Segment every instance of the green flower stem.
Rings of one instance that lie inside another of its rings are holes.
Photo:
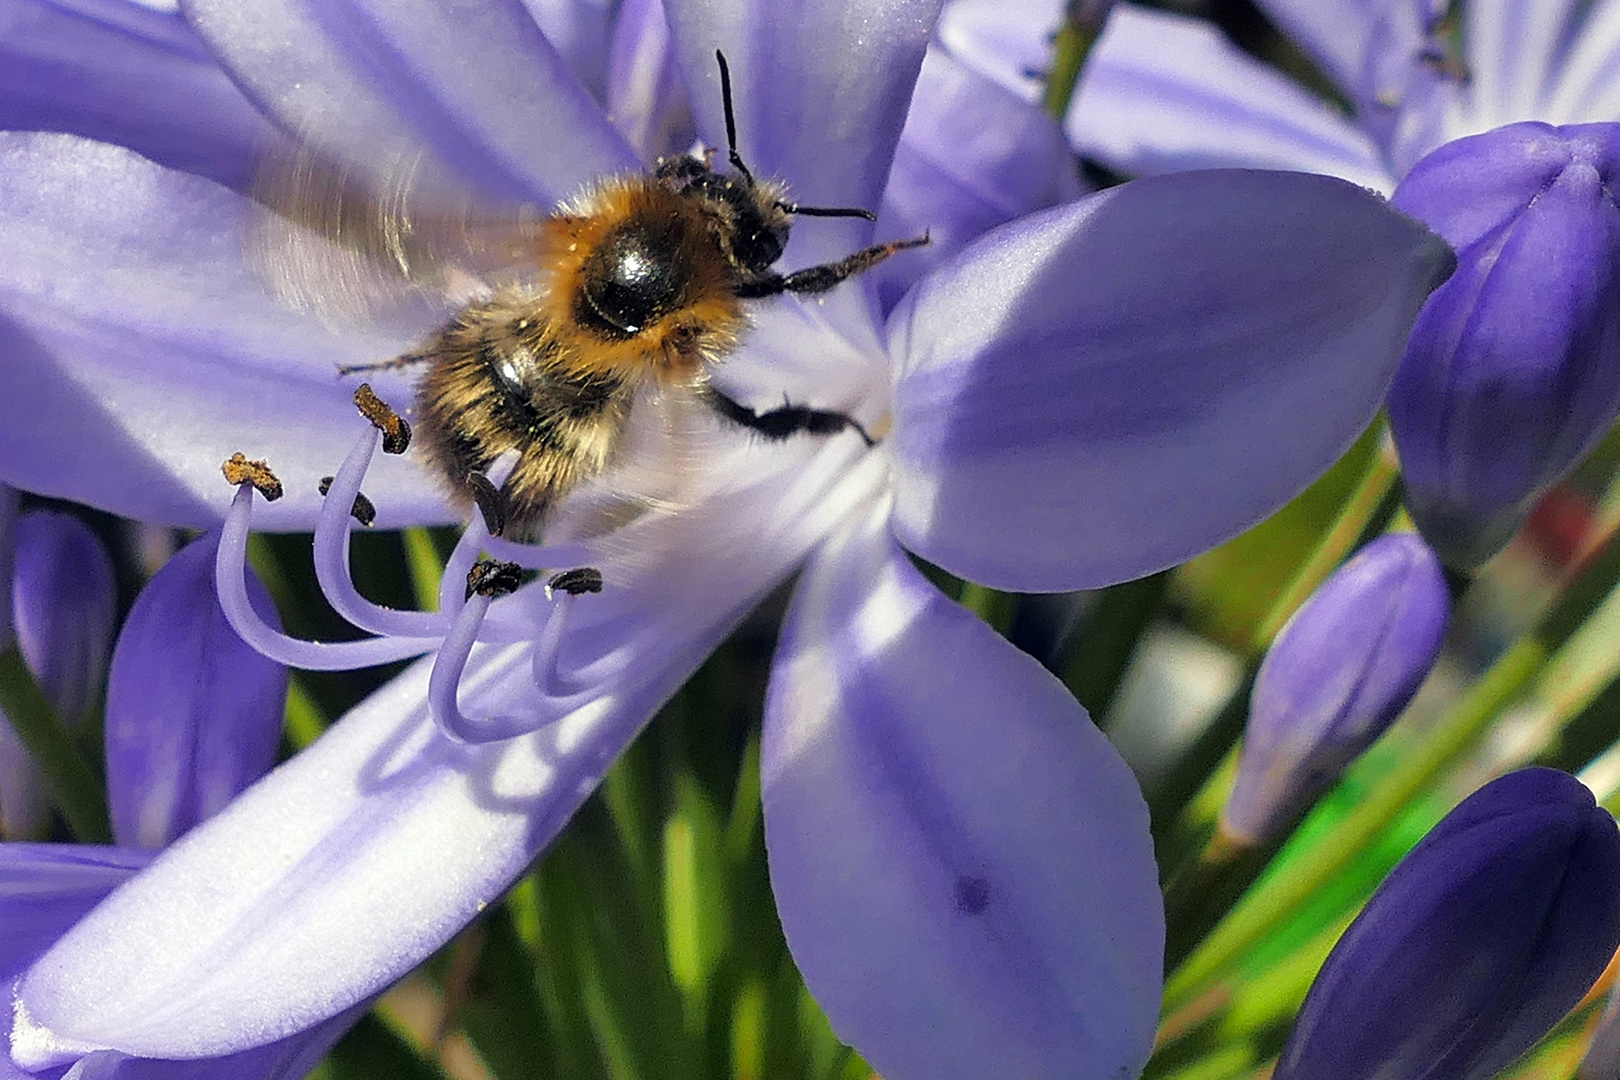
[[[1103,723],[1139,641],[1159,610],[1170,580],[1170,573],[1165,571],[1109,587],[1096,594],[1073,636],[1070,658],[1063,671],[1063,681],[1096,722]]]
[[[422,526],[403,529],[400,535],[414,597],[419,610],[436,611],[443,564],[430,531]]]
[[[329,724],[324,712],[311,695],[301,675],[296,673],[289,679],[288,694],[284,709],[283,731],[294,752],[302,750],[314,742]]]
[[[111,832],[104,788],[89,760],[83,755],[53,709],[15,645],[0,650],[0,708],[40,771],[55,803],[77,840],[84,843],[111,843]]]
[[[1329,880],[1344,870],[1367,845],[1399,816],[1407,804],[1478,743],[1500,711],[1516,700],[1620,578],[1620,547],[1610,535],[1597,555],[1574,576],[1539,624],[1515,643],[1432,728],[1411,755],[1401,760],[1335,829],[1331,843],[1322,843],[1301,855],[1287,875],[1281,875],[1248,894],[1169,978],[1164,996],[1167,1010],[1189,1001],[1209,980],[1227,970],[1249,949],[1295,915]]]
[[[1042,101],[1042,110],[1061,124],[1066,116],[1087,56],[1100,35],[1105,19],[1086,19],[1082,13],[1084,4],[1071,1],[1067,6],[1065,18],[1053,38],[1053,52]]]
[[[1321,538],[1317,545],[1255,628],[1250,643],[1252,652],[1261,653],[1268,647],[1291,615],[1358,545],[1381,531],[1399,507],[1399,496],[1396,484],[1398,469],[1390,451],[1385,447],[1372,454],[1361,479],[1333,525]]]
[[[1193,742],[1145,793],[1158,845],[1174,837],[1196,836],[1199,843],[1208,833],[1201,823],[1187,821],[1187,811],[1216,777],[1223,774],[1222,765],[1231,757],[1246,725],[1250,699],[1259,665],[1257,660],[1247,664],[1244,674],[1220,711]]]
[[[962,605],[970,610],[999,634],[1005,636],[1011,624],[1018,597],[972,582],[968,581],[963,583],[959,601]]]
[[[1165,963],[1167,968],[1173,968],[1187,957],[1220,918],[1254,881],[1281,847],[1280,842],[1256,845],[1245,843],[1218,831],[1197,858],[1177,872],[1165,889],[1166,927]]]

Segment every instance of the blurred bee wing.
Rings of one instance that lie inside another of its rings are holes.
[[[274,296],[290,309],[311,313],[329,322],[372,323],[390,313],[425,305],[441,312],[460,307],[522,266],[532,267],[544,214],[532,207],[492,213],[468,195],[428,200],[414,189],[419,158],[399,161],[396,167],[367,172],[387,179],[375,183],[304,148],[273,157],[260,170],[252,194],[263,210],[253,220],[247,240],[249,261]]]

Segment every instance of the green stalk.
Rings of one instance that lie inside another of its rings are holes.
[[[1066,115],[1086,59],[1099,36],[1106,20],[1107,4],[1087,3],[1083,0],[1071,0],[1066,6],[1065,18],[1053,38],[1053,53],[1042,101],[1042,110],[1061,124]],[[1087,12],[1087,8],[1103,10],[1103,17]]]
[[[304,749],[315,741],[329,724],[324,712],[311,695],[301,674],[295,673],[289,678],[287,699],[284,708],[283,730],[294,752]]]
[[[430,532],[424,527],[411,527],[403,530],[400,535],[413,592],[418,608],[424,611],[437,611],[438,594],[443,565]]]
[[[1380,449],[1371,455],[1364,473],[1333,526],[1328,530],[1253,631],[1250,646],[1255,653],[1264,651],[1294,612],[1361,542],[1382,529],[1399,505],[1396,483],[1398,470],[1390,455]]]
[[[1000,635],[1005,636],[1011,624],[1017,601],[1015,596],[967,580],[963,585],[959,601],[965,607],[976,615]]]
[[[67,728],[63,725],[14,644],[0,651],[0,708],[34,762],[38,765],[55,804],[78,841],[85,843],[111,843],[111,834],[106,800],[101,781],[88,759],[80,752]]]
[[[1169,978],[1164,998],[1167,1011],[1186,1003],[1211,979],[1229,969],[1245,952],[1295,915],[1323,885],[1346,868],[1367,845],[1399,816],[1409,802],[1475,746],[1502,710],[1515,701],[1620,579],[1620,548],[1611,533],[1601,551],[1571,579],[1555,604],[1533,630],[1521,637],[1382,780],[1377,788],[1336,827],[1331,843],[1323,843],[1302,854],[1289,870],[1249,893]]]

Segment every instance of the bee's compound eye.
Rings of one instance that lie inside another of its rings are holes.
[[[687,287],[687,275],[681,259],[680,238],[676,229],[665,223],[634,221],[621,226],[601,242],[585,262],[581,290],[585,302],[578,313],[583,321],[604,324],[608,330],[633,335],[677,307]]]

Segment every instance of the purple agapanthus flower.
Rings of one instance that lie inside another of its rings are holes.
[[[1506,544],[1540,495],[1588,451],[1620,414],[1620,315],[1611,300],[1620,274],[1620,208],[1612,193],[1620,159],[1620,101],[1614,75],[1620,60],[1620,5],[1607,0],[1500,3],[1490,0],[1395,0],[1389,3],[1258,0],[1258,6],[1305,49],[1352,107],[1348,115],[1241,50],[1202,20],[1118,4],[1088,63],[1064,127],[1075,148],[1128,176],[1235,165],[1304,169],[1344,177],[1384,192],[1457,247],[1461,270],[1428,302],[1389,395],[1390,423],[1402,460],[1408,505],[1425,536],[1449,565],[1471,570]],[[1011,16],[990,0],[957,0],[943,23],[943,36],[955,52],[1027,96],[1037,92],[1045,35],[1061,16],[1057,1],[1022,6]]]
[[[909,281],[886,280],[892,311],[859,279],[816,301],[759,304],[747,342],[715,374],[729,394],[763,408],[787,400],[848,413],[885,437],[872,449],[850,436],[763,443],[706,417],[690,418],[688,461],[655,505],[565,553],[604,572],[600,595],[462,596],[460,575],[480,546],[556,567],[564,553],[490,542],[477,519],[455,553],[438,613],[386,612],[358,598],[347,578],[348,507],[362,479],[382,527],[456,519],[413,456],[370,461],[377,434],[355,415],[333,368],[397,355],[431,326],[421,319],[344,332],[275,307],[244,263],[238,236],[255,211],[235,192],[111,146],[57,133],[0,136],[0,366],[17,391],[0,400],[0,479],[152,521],[227,524],[219,564],[224,607],[267,654],[333,668],[430,653],[108,897],[16,980],[11,1060],[44,1071],[107,1049],[149,1058],[220,1057],[298,1034],[371,998],[442,944],[505,888],[551,839],[637,730],[759,598],[805,564],[771,678],[762,769],[772,878],[792,951],[836,1028],[888,1077],[1129,1075],[1146,1059],[1157,1014],[1163,929],[1144,806],[1129,772],[1056,681],[925,582],[906,551],[993,586],[1048,591],[1100,585],[1164,568],[1242,529],[1291,496],[1339,454],[1373,415],[1416,309],[1451,261],[1442,244],[1365,192],[1335,179],[1263,172],[1197,173],[1147,181],[1029,215],[1063,185],[1031,185],[987,209],[968,200],[998,193],[1008,142],[957,145],[911,103],[939,0],[868,5],[669,2],[667,56],[644,4],[625,7],[602,91],[631,119],[634,142],[601,111],[578,67],[514,4],[375,0],[326,17],[284,0],[196,0],[185,15],[232,80],[276,124],[359,171],[408,153],[422,180],[548,207],[603,174],[646,168],[647,133],[680,128],[631,87],[690,88],[686,106],[708,145],[725,145],[713,51],[731,60],[743,157],[811,204],[885,207],[959,222],[961,251]],[[243,535],[249,526],[316,530],[316,563],[329,599],[372,638],[337,646],[295,642],[256,622],[239,589]],[[794,268],[848,253],[871,235],[865,222],[801,221],[783,263]],[[289,494],[268,506],[222,486],[218,463],[237,450],[271,461]],[[1031,141],[1049,138],[1027,107],[1006,95],[961,94],[952,103]],[[909,183],[948,172],[961,193],[900,192],[890,169],[903,134],[914,141]],[[403,405],[407,382],[379,380],[382,396]],[[338,473],[324,511],[315,481]],[[645,39],[617,40],[633,14]]]

